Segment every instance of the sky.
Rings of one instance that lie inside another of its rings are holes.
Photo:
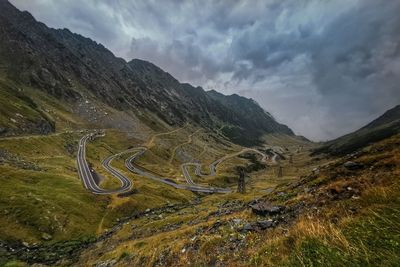
[[[201,86],[207,90],[214,89],[225,94],[235,93],[254,99],[280,122],[286,124],[297,133],[316,141],[332,139],[360,128],[390,108],[400,103],[400,15],[400,0],[246,0],[231,1],[194,0],[190,1],[176,0],[155,1],[151,0],[84,0],[10,0],[19,9],[29,11],[38,20],[54,28],[67,28],[103,44],[116,55],[125,59],[139,58],[153,62],[182,82],[188,82],[195,86]]]

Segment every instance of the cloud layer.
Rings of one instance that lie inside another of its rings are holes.
[[[333,138],[358,128],[400,102],[400,15],[400,2],[396,0],[343,0],[329,1],[315,0],[213,1],[209,0],[187,1],[122,1],[33,0],[29,1],[11,0],[18,8],[29,11],[38,19],[53,27],[70,29],[104,44],[116,54],[126,59],[139,58],[152,61],[182,81],[227,93],[237,93],[253,98],[282,122],[286,123],[297,132],[315,140],[323,140]]]

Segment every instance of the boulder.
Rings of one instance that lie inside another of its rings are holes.
[[[263,202],[258,202],[249,206],[251,207],[253,213],[259,215],[264,216],[271,215],[275,215],[281,213],[285,208],[284,206],[274,205],[270,204],[272,203],[265,201],[261,201]]]
[[[263,220],[264,221],[259,221],[257,222],[257,226],[262,230],[264,230],[273,226],[273,221]]]
[[[361,169],[365,166],[363,164],[350,161],[347,162],[342,165],[347,169],[350,170],[354,170]]]
[[[243,231],[250,231],[254,230],[253,226],[249,223],[246,223],[243,227]]]
[[[238,218],[234,218],[236,219],[233,219],[233,223],[237,225],[242,223],[242,219]]]
[[[47,241],[52,239],[52,236],[50,234],[46,233],[42,233],[41,237],[42,239]]]

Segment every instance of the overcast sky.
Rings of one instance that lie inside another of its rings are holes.
[[[226,94],[235,93],[254,99],[265,109],[296,132],[314,140],[331,139],[357,129],[400,102],[400,0],[280,0],[216,1],[200,0],[196,1],[106,0],[11,0],[20,9],[29,11],[39,20],[54,28],[68,28],[105,45],[116,55],[127,59],[138,58],[151,61],[182,81],[202,86],[206,89],[214,89]]]

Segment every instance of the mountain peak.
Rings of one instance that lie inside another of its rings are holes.
[[[4,66],[4,70],[8,78],[14,81],[42,91],[67,103],[73,103],[82,101],[89,95],[96,101],[126,113],[133,111],[138,116],[158,117],[149,121],[160,120],[171,125],[181,125],[185,123],[192,123],[210,129],[219,128],[223,125],[229,125],[229,138],[235,142],[249,145],[257,143],[258,138],[264,134],[273,132],[287,134],[294,134],[288,127],[278,123],[254,101],[238,95],[226,96],[215,91],[205,92],[203,88],[180,82],[170,74],[154,64],[145,60],[133,59],[128,62],[120,58],[115,57],[113,53],[102,45],[90,39],[66,29],[52,29],[37,21],[28,12],[21,12],[6,1],[0,0],[2,7],[0,11],[0,26],[2,30],[0,46],[0,60]]]

